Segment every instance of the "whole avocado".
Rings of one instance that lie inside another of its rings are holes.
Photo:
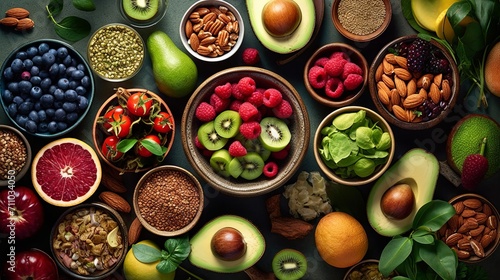
[[[197,67],[193,60],[185,53],[178,48],[167,34],[161,31],[155,31],[148,37],[147,46],[151,59],[154,78],[158,88],[162,93],[170,97],[180,98],[192,93],[197,83],[198,73]]]

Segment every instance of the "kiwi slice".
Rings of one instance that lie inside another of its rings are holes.
[[[238,178],[241,174],[243,172],[243,168],[238,158],[234,157],[230,162],[228,166],[228,171],[230,175],[234,178]]]
[[[272,268],[275,275],[278,279],[283,280],[296,280],[302,278],[306,274],[307,270],[307,261],[304,255],[300,252],[296,250],[287,248],[280,251],[273,257],[272,264]]]
[[[259,139],[247,139],[243,137],[242,136],[243,140],[239,140],[242,144],[247,150],[247,152],[257,152],[262,158],[265,162],[268,159],[271,154],[271,151],[267,150],[262,144]]]
[[[259,177],[263,172],[263,168],[265,163],[259,154],[255,152],[250,152],[245,155],[246,156],[240,157],[238,158],[240,162],[242,170],[240,177],[241,177],[247,180],[253,180]]]
[[[214,152],[210,158],[210,164],[214,171],[222,176],[227,177],[231,176],[230,175],[229,169],[229,165],[232,159],[232,156],[230,155],[228,150],[224,149],[220,149],[220,150]]]
[[[262,119],[260,123],[262,131],[259,137],[259,139],[264,147],[268,150],[272,152],[276,152],[281,150],[285,148],[289,143],[291,139],[291,134],[289,129],[286,123],[282,120],[278,118],[274,117],[267,117]]]
[[[123,0],[123,9],[127,16],[135,20],[142,21],[150,20],[158,13],[161,0]]]
[[[202,145],[207,149],[212,151],[216,151],[224,147],[228,140],[228,138],[225,138],[221,136],[216,132],[214,124],[214,121],[210,121],[200,126],[197,132],[198,138]]]
[[[238,112],[231,110],[227,110],[218,114],[214,121],[215,125],[215,129],[219,135],[225,138],[231,138],[237,135],[239,131],[239,128],[242,122],[242,120]]]

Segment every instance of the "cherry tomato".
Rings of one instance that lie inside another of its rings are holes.
[[[117,107],[114,107],[105,113],[104,118],[107,121],[103,123],[104,128],[106,129],[110,129],[112,126],[110,122],[108,122],[108,120],[112,121],[112,118],[113,114],[121,115],[125,114],[125,110],[121,107],[119,106],[115,106]]]
[[[143,92],[136,92],[129,97],[127,101],[127,108],[130,113],[136,116],[142,117],[148,115],[151,109],[153,103],[153,99],[149,97]]]
[[[102,146],[101,150],[104,156],[108,159],[112,161],[115,161],[121,158],[123,154],[122,152],[118,151],[117,147],[118,141],[119,143],[119,138],[113,135],[111,135],[106,138],[103,143]]]
[[[162,143],[161,142],[158,136],[154,135],[147,135],[139,141],[137,142],[136,149],[136,154],[143,157],[149,157],[153,155],[153,153],[157,155],[162,155],[160,143]],[[155,147],[155,145],[157,149],[150,147]]]
[[[132,122],[131,118],[128,116],[123,114],[120,110],[116,110],[108,115],[109,112],[105,114],[106,123],[105,121],[104,126],[107,130],[109,132],[113,135],[118,136],[116,137],[122,138],[127,137],[129,133],[131,128]],[[108,116],[106,117],[107,114]]]
[[[153,125],[154,130],[160,133],[167,133],[171,130],[173,125],[171,116],[166,112],[162,112],[158,113],[154,120],[154,127]]]

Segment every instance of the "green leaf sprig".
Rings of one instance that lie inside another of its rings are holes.
[[[47,12],[49,17],[53,23],[56,34],[62,38],[69,41],[75,42],[80,40],[84,38],[89,35],[91,30],[91,26],[89,22],[82,18],[74,16],[69,16],[65,18],[58,22],[54,18],[61,13],[63,9],[64,5],[64,0],[51,0],[49,4],[46,7]],[[80,10],[85,11],[91,11],[95,10],[95,5],[93,0],[72,0],[74,7]]]

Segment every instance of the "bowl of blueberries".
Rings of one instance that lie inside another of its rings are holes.
[[[1,69],[0,90],[0,103],[10,120],[22,131],[31,135],[48,138],[61,136],[75,128],[82,120],[89,110],[94,94],[94,80],[87,62],[73,47],[61,41],[48,39],[29,42],[12,51],[4,62]]]

